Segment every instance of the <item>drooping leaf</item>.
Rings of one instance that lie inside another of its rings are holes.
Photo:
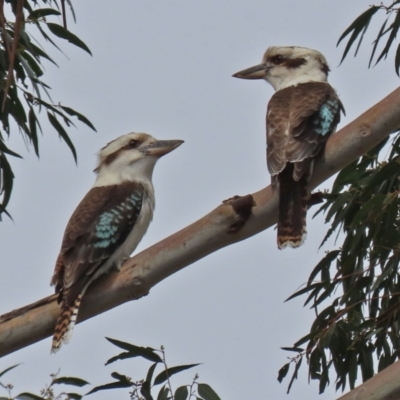
[[[145,380],[142,384],[141,390],[141,394],[145,397],[145,400],[153,400],[151,393],[151,389],[152,383],[151,383],[154,372],[155,369],[158,363],[157,362],[153,364],[152,365],[149,369]]]
[[[78,119],[79,120],[84,123],[89,127],[96,132],[97,132],[94,126],[93,125],[85,116],[69,107],[63,106],[60,105],[61,108],[70,115],[72,116],[76,116]]]
[[[90,383],[80,378],[72,377],[59,377],[61,378],[57,378],[52,381],[52,384],[65,384],[75,386],[82,387]]]
[[[75,148],[72,142],[67,133],[60,123],[54,115],[48,112],[47,111],[47,115],[50,122],[57,131],[62,139],[63,139],[72,152],[75,162],[77,162],[77,156]]]
[[[290,366],[290,362],[288,363],[286,363],[283,367],[282,366],[278,372],[278,378],[277,378],[280,383],[282,382],[282,381],[286,376],[289,370]]]
[[[56,15],[57,16],[62,14],[58,11],[52,8],[40,8],[42,9],[37,9],[32,11],[28,16],[27,18],[32,20],[36,20],[39,18],[40,18],[52,15]]]
[[[182,386],[177,388],[174,394],[174,400],[188,400],[189,391],[187,386]]]
[[[157,400],[168,400],[169,396],[169,389],[165,384],[160,390],[158,396],[157,395]],[[175,398],[174,400],[176,400]]]
[[[393,22],[388,29],[389,30],[391,31],[389,37],[385,46],[378,58],[376,63],[377,63],[384,57],[386,58],[392,44],[397,35],[398,31],[400,27],[400,13],[398,12],[397,12]]]
[[[201,364],[192,364],[188,365],[185,365],[173,367],[167,369],[158,374],[154,381],[154,385],[156,385],[160,384],[164,382],[170,377],[175,374],[180,372],[194,367],[199,365]]]
[[[289,393],[293,383],[296,378],[297,380],[298,375],[298,371],[301,365],[302,361],[302,357],[298,359],[295,364],[295,369],[291,379],[288,386],[287,393]]]
[[[62,26],[54,23],[47,22],[47,25],[50,31],[55,35],[63,39],[64,39],[78,47],[84,50],[91,55],[92,55],[91,51],[85,43],[75,35],[73,34]]]
[[[105,338],[110,342],[116,346],[128,351],[128,353],[121,353],[120,355],[113,357],[107,361],[106,365],[119,359],[123,359],[137,357],[139,356],[154,362],[162,362],[161,358],[156,352],[155,354],[155,349],[148,347],[141,347],[117,340],[109,338]]]
[[[30,107],[28,115],[29,126],[30,132],[30,138],[32,142],[36,154],[39,158],[39,144],[37,132],[37,124],[38,122],[35,113],[32,108],[33,107]]]
[[[197,389],[200,396],[205,400],[221,400],[221,399],[218,395],[208,384],[204,383],[198,383],[197,385]]]
[[[341,62],[342,63],[349,51],[351,47],[359,35],[363,33],[367,29],[372,17],[380,8],[379,6],[372,6],[354,20],[350,26],[345,30],[338,40],[337,45],[339,45],[342,40],[352,32],[352,33],[348,41],[346,46],[342,57]]]
[[[21,364],[17,364],[15,365],[14,365],[10,367],[9,367],[1,372],[0,373],[0,377],[2,376],[11,370],[15,368]]]
[[[385,31],[386,25],[388,21],[389,18],[388,17],[382,25],[381,28],[378,33],[377,38],[375,39],[373,48],[369,62],[368,68],[369,67],[370,67],[375,54],[376,50],[381,38],[382,38]]]
[[[111,373],[111,376],[116,379],[122,382],[128,383],[131,384],[131,380],[125,375],[120,374],[116,372],[112,372],[114,373]]]
[[[400,72],[399,74],[400,68],[400,43],[397,47],[395,58],[395,70],[397,75],[400,76]]]
[[[127,382],[117,381],[118,382],[114,382],[107,384],[98,386],[94,388],[85,395],[86,396],[90,394],[92,394],[98,391],[105,390],[115,389],[126,388],[132,387],[132,384]]]
[[[154,400],[152,396],[149,388],[143,386],[140,388],[140,392],[142,396],[143,396],[145,400]]]
[[[31,393],[25,392],[23,393],[22,393],[17,396],[16,396],[15,400],[45,400],[44,398]]]
[[[75,393],[73,393],[69,392],[65,394],[68,396],[68,400],[81,400],[83,396],[79,394]]]

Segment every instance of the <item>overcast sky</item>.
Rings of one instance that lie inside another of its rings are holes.
[[[137,251],[142,250],[198,219],[229,197],[255,192],[270,183],[265,160],[265,131],[264,122],[266,103],[274,91],[265,82],[240,80],[230,77],[233,73],[259,63],[266,48],[272,45],[297,45],[317,49],[325,55],[331,67],[330,81],[342,99],[347,115],[341,122],[342,127],[396,88],[399,82],[393,67],[393,57],[371,70],[367,66],[372,42],[379,28],[376,23],[356,59],[350,57],[339,67],[343,46],[335,47],[340,34],[369,5],[371,1],[325,0],[264,0],[195,0],[107,1],[74,2],[78,20],[75,26],[69,14],[69,28],[90,46],[93,57],[65,42],[60,44],[65,54],[52,52],[60,68],[47,63],[44,79],[52,88],[53,99],[80,111],[95,124],[98,134],[81,124],[69,131],[78,152],[78,167],[69,151],[45,121],[39,160],[14,131],[9,146],[24,156],[24,160],[12,160],[16,181],[9,209],[15,221],[5,219],[0,224],[2,267],[0,315],[53,293],[49,284],[65,226],[74,208],[94,182],[95,153],[105,144],[119,135],[134,131],[143,131],[162,139],[183,139],[186,143],[158,162],[154,176],[157,203],[153,222]],[[50,338],[0,359],[0,371],[17,363],[24,363],[1,380],[15,384],[15,394],[28,390],[38,392],[51,374],[60,368],[63,376],[79,376],[96,385],[111,381],[110,372],[117,371],[138,379],[144,378],[149,363],[126,361],[104,367],[105,360],[119,351],[105,340],[106,336],[145,346],[166,346],[169,366],[199,362],[204,364],[182,375],[174,383],[189,383],[196,371],[200,376],[199,382],[208,382],[224,400],[245,399],[331,399],[336,397],[333,381],[323,395],[318,395],[318,382],[307,383],[307,367],[304,363],[290,394],[285,395],[289,378],[279,385],[276,373],[290,354],[279,349],[290,345],[307,333],[314,316],[311,310],[302,307],[304,298],[284,304],[285,299],[307,280],[310,272],[331,245],[318,252],[320,241],[327,228],[320,217],[313,221],[309,212],[308,237],[304,246],[297,250],[276,250],[276,230],[270,229],[246,241],[224,249],[188,267],[154,287],[146,297],[119,307],[76,326],[71,343],[55,355],[50,356]],[[101,393],[92,395],[92,399],[129,398],[128,391]]]

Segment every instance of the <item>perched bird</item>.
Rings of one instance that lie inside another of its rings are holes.
[[[273,188],[279,191],[279,207],[277,244],[279,248],[298,247],[304,242],[306,234],[306,215],[309,196],[307,185],[313,171],[314,160],[323,149],[328,137],[335,131],[340,119],[340,112],[344,112],[344,108],[336,92],[327,82],[329,68],[325,57],[318,51],[306,48],[290,46],[292,47],[271,47],[267,49],[260,64],[236,73],[234,77],[245,79],[263,79],[270,83],[276,91],[268,103],[266,118],[267,144],[267,163],[271,178]]]
[[[157,160],[183,143],[181,140],[157,140],[146,133],[129,133],[114,140],[100,150],[96,169],[97,177],[93,186],[74,211],[67,225],[51,282],[59,296],[61,311],[57,321],[52,342],[52,353],[58,351],[63,343],[67,343],[71,337],[82,298],[89,285],[101,275],[107,273],[113,268],[119,269],[123,263],[135,249],[146,232],[152,219],[155,202],[152,174]]]

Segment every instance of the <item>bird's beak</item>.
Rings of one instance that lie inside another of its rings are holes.
[[[140,150],[147,156],[150,156],[161,157],[166,154],[167,154],[175,149],[183,143],[185,141],[179,140],[159,140],[157,141],[152,143]]]
[[[257,65],[233,74],[233,77],[244,79],[264,79],[269,68],[266,63],[262,63],[262,64]]]

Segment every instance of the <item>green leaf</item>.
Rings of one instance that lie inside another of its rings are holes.
[[[372,6],[358,17],[352,23],[343,33],[339,39],[337,45],[339,45],[342,40],[348,35],[353,32],[347,44],[342,57],[341,62],[342,63],[355,40],[356,40],[360,33],[362,33],[361,37],[360,42],[361,43],[363,33],[364,33],[368,26],[373,16],[380,8],[379,6]]]
[[[310,285],[318,274],[325,268],[330,267],[331,263],[340,255],[340,250],[334,250],[336,251],[331,251],[326,254],[324,258],[320,261],[311,273],[309,277],[307,285]]]
[[[25,393],[22,393],[17,396],[16,396],[15,400],[45,400],[44,398],[31,393],[23,392]]]
[[[27,18],[33,20],[37,20],[38,18],[45,17],[51,15],[60,15],[62,14],[58,11],[52,8],[40,8],[42,9],[37,9],[33,11],[29,14]]]
[[[0,373],[0,377],[7,373],[9,371],[15,368],[21,364],[17,364],[15,365],[14,365],[6,369],[1,372]]]
[[[141,347],[117,340],[109,338],[105,338],[110,342],[116,346],[128,351],[128,353],[121,353],[120,355],[113,357],[106,362],[106,365],[119,359],[123,359],[137,357],[139,356],[154,362],[162,362],[161,357],[155,353],[155,349],[148,347]]]
[[[13,186],[14,175],[12,171],[11,167],[6,156],[5,156],[4,152],[0,151],[0,172],[2,175],[2,181],[0,181],[0,194],[3,194],[3,198],[0,204],[0,214],[4,213],[11,218],[10,214],[6,210],[6,208],[10,199],[11,194]],[[2,144],[0,140],[0,145]]]
[[[43,75],[43,71],[40,67],[39,65],[33,57],[26,51],[22,52],[20,52],[20,55],[21,59],[25,59],[28,64],[31,70],[30,74],[34,76],[32,77],[39,77]]]
[[[64,384],[71,385],[75,386],[82,387],[90,383],[80,378],[72,377],[61,377],[53,380],[52,384]]]
[[[37,157],[39,157],[39,145],[37,131],[37,127],[36,125],[38,122],[34,111],[31,106],[28,115],[29,126],[30,132],[30,138],[32,142]]]
[[[67,133],[55,116],[48,112],[47,111],[47,115],[50,122],[57,131],[62,139],[65,141],[67,145],[70,149],[73,155],[75,162],[77,162],[77,156],[75,148],[72,142]]]
[[[289,393],[291,388],[294,381],[294,380],[298,378],[298,371],[301,365],[303,357],[302,359],[302,357],[296,361],[295,369],[289,384],[288,386],[287,393]]]
[[[282,350],[287,351],[291,351],[295,352],[300,353],[304,351],[304,349],[299,347],[281,347]]]
[[[386,58],[392,44],[397,35],[398,31],[400,27],[400,14],[398,11],[395,18],[393,22],[388,29],[388,31],[391,30],[389,37],[385,46],[377,60],[376,64],[377,63],[384,57]]]
[[[95,387],[84,396],[86,396],[93,393],[97,392],[97,391],[114,389],[123,388],[127,388],[132,387],[132,383],[117,381],[119,382],[114,382],[107,384]]]
[[[187,400],[189,393],[188,388],[185,384],[185,386],[178,387],[175,392],[174,396],[174,400]]]
[[[145,388],[147,387],[142,386],[140,390],[141,395],[143,396],[145,400],[153,400],[153,398],[150,391],[150,388]]]
[[[71,0],[66,0],[70,8],[71,13],[73,16],[74,22],[76,22],[76,17],[75,13]]]
[[[199,365],[201,364],[191,364],[189,365],[185,365],[173,367],[167,369],[162,372],[155,378],[154,385],[156,385],[160,384],[164,382],[173,375],[180,372],[194,367]]]
[[[388,18],[387,18],[381,27],[380,31],[379,31],[376,39],[375,39],[373,48],[369,62],[368,68],[369,67],[370,67],[376,51],[378,44],[384,33],[386,27],[387,21],[388,23]]]
[[[156,362],[150,367],[147,374],[146,379],[143,383],[140,391],[143,396],[144,396],[145,400],[153,400],[151,393],[151,383],[154,372],[155,369],[158,363]]]
[[[132,384],[131,380],[125,375],[120,374],[116,372],[112,372],[114,373],[111,373],[111,376],[116,379],[122,382],[123,382],[127,383]]]
[[[142,389],[143,387],[145,391],[146,389],[147,391],[150,396],[151,388],[151,383],[154,372],[155,369],[158,363],[154,363],[149,369],[145,380],[142,385]]]
[[[305,287],[299,290],[287,298],[285,301],[286,302],[292,299],[310,291],[314,289],[315,288],[320,287],[324,285],[324,283],[318,282],[316,283],[315,283],[308,285]]]
[[[61,108],[70,115],[72,116],[76,116],[78,119],[79,120],[84,123],[96,132],[98,132],[97,131],[92,123],[83,115],[79,113],[73,109],[69,107],[63,106],[60,105]]]
[[[91,55],[92,55],[91,51],[83,41],[62,26],[57,24],[48,22],[47,25],[50,31],[56,36],[66,40],[71,43],[78,47],[79,47],[87,52]]]
[[[42,57],[46,59],[55,65],[58,66],[54,60],[44,52],[41,48],[37,46],[33,43],[31,41],[30,46],[32,49],[32,55],[36,58]]]
[[[197,386],[199,395],[206,400],[221,400],[221,399],[217,394],[208,384],[202,383],[198,383]]]
[[[289,370],[290,366],[290,362],[281,367],[280,370],[278,372],[278,378],[277,378],[280,383],[281,383],[286,376]]]
[[[158,397],[157,395],[157,400],[168,400],[169,396],[169,388],[164,385],[159,392]],[[175,397],[174,400],[176,400]]]
[[[399,72],[400,70],[400,44],[399,44],[396,51],[395,60],[395,70],[397,75],[400,76]]]
[[[83,396],[79,394],[75,393],[66,393],[67,397],[68,395],[68,400],[72,399],[73,400],[81,400]]]

